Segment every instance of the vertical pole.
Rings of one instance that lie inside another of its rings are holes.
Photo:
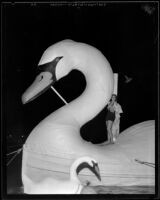
[[[118,73],[114,73],[114,87],[113,94],[118,95]]]
[[[113,124],[112,129],[113,138],[113,142],[115,142],[119,134],[120,126],[120,117],[117,117],[117,114]],[[118,95],[118,73],[114,73],[114,87],[113,94]]]

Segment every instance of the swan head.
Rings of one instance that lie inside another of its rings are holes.
[[[77,159],[73,164],[71,168],[71,170],[76,170],[77,175],[79,174],[82,169],[87,168],[97,177],[100,182],[101,180],[101,179],[99,167],[97,162],[94,158],[88,157],[82,157],[78,159]]]
[[[68,74],[72,69],[74,64],[73,63],[73,57],[72,60],[68,54],[68,52],[66,46],[64,43],[70,44],[72,42],[69,40],[65,40],[67,41],[60,42],[53,45],[46,49],[41,58],[38,65],[38,70],[39,72],[35,79],[29,88],[23,93],[22,98],[22,103],[24,104],[29,102],[33,100],[49,89],[51,85],[55,83],[55,82]]]

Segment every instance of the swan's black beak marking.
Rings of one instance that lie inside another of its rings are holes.
[[[78,175],[79,173],[82,169],[87,168],[91,170],[96,176],[101,182],[101,180],[100,171],[98,165],[98,163],[97,163],[93,161],[92,160],[93,166],[90,165],[86,162],[81,163],[77,168],[76,171]]]
[[[100,170],[99,171],[98,163],[96,163],[93,161],[92,160],[93,166],[91,169],[91,171],[95,174],[97,178],[101,181]]]
[[[40,72],[50,72],[52,75],[52,79],[56,81],[56,77],[55,72],[56,66],[60,59],[64,57],[62,55],[61,57],[57,57],[53,60],[50,62],[46,63],[42,65],[39,65],[38,67]]]
[[[62,57],[61,55],[61,57],[57,57],[53,60],[52,61],[39,66],[38,65],[38,69],[39,73],[30,87],[26,90],[22,96],[22,103],[25,104],[33,100],[39,96],[43,93],[48,89],[49,89],[52,84],[57,81],[56,76],[56,72],[55,74],[57,64]]]

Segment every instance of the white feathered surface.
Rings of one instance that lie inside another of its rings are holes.
[[[32,131],[27,139],[23,149],[22,168],[22,180],[25,188],[25,182],[24,175],[37,182],[41,181],[48,177],[60,180],[68,180],[70,167],[74,160],[82,156],[90,156],[95,158],[99,164],[102,180],[100,183],[93,174],[87,169],[80,172],[80,178],[82,182],[88,180],[93,185],[116,185],[120,186],[139,185],[155,185],[155,169],[147,165],[136,162],[135,159],[143,162],[154,163],[155,151],[154,152],[155,140],[155,124],[154,120],[143,122],[135,125],[122,132],[114,145],[110,145],[100,146],[92,144],[83,140],[80,135],[80,128],[86,123],[97,115],[104,107],[108,102],[113,91],[113,73],[109,63],[99,50],[88,45],[67,40],[52,46],[46,51],[42,57],[40,64],[43,64],[52,60],[58,56],[64,56],[59,62],[57,68],[57,76],[62,77],[68,73],[67,70],[71,71],[71,69],[65,69],[63,73],[63,68],[67,66],[68,68],[73,65],[73,69],[79,69],[85,76],[87,84],[86,88],[82,95],[67,105],[59,109],[40,122]]]
[[[91,184],[87,181],[85,185],[81,183],[78,176],[79,172],[85,168],[87,168],[92,171],[93,174],[100,180],[101,180],[100,173],[97,161],[94,159],[90,157],[85,156],[83,157],[77,158],[72,164],[70,168],[70,176],[68,180],[65,180],[55,179],[52,177],[48,177],[38,182],[33,181],[32,179],[27,176],[28,175],[23,174],[23,180],[25,180],[25,184],[24,193],[29,194],[95,194],[95,190],[91,187],[88,185]]]

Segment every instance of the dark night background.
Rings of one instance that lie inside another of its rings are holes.
[[[90,44],[98,48],[106,57],[110,63],[114,73],[119,73],[118,100],[121,105],[124,112],[121,118],[121,131],[135,124],[148,120],[152,120],[157,118],[157,80],[158,75],[157,62],[158,33],[157,10],[157,3],[105,3],[99,4],[97,3],[88,5],[65,4],[61,5],[39,3],[35,4],[27,3],[15,4],[7,3],[3,4],[2,15],[2,53],[3,63],[2,67],[3,101],[3,124],[5,135],[11,134],[16,138],[23,134],[26,138],[32,129],[44,118],[52,112],[64,105],[63,102],[51,89],[29,104],[22,105],[21,96],[34,79],[36,75],[37,65],[45,49],[56,42],[65,39],[70,39]],[[83,76],[80,72],[74,71],[67,76],[55,84],[55,87],[62,96],[69,102],[80,95],[85,87],[85,80]],[[105,118],[106,110],[104,109],[99,115],[82,127],[81,134],[84,139],[94,142],[103,142],[106,138]],[[126,83],[124,75],[132,78],[132,82]]]
[[[23,3],[3,3],[2,6],[2,104],[2,116],[3,136],[2,141],[6,141],[7,135],[7,154],[20,148],[31,131],[41,120],[54,111],[64,105],[62,101],[51,89],[33,101],[22,106],[21,97],[23,93],[33,81],[37,73],[37,65],[45,49],[56,42],[66,39],[70,39],[81,42],[87,43],[96,47],[104,54],[110,63],[114,73],[119,73],[118,96],[118,101],[121,105],[124,112],[122,115],[120,128],[121,132],[127,128],[138,123],[148,120],[156,120],[158,115],[158,65],[158,3],[126,3],[117,3],[67,4]],[[80,72],[72,71],[69,75],[55,84],[55,87],[62,96],[69,102],[80,95],[85,87],[85,81],[84,77]],[[98,143],[106,140],[106,134],[105,119],[106,111],[105,108],[94,119],[82,127],[81,134],[83,138],[94,143]],[[7,168],[7,177],[4,178],[7,182],[8,193],[16,193],[13,187],[21,187],[21,153]],[[125,75],[133,79],[128,83],[126,83]],[[7,156],[7,161],[11,161],[12,156]],[[6,143],[4,142],[4,148],[6,148]]]

